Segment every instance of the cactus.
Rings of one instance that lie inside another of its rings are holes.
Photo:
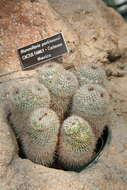
[[[73,73],[72,73],[68,71],[63,71],[62,73],[58,74],[54,77],[54,83],[50,90],[52,94],[52,99],[51,101],[53,106],[52,109],[57,112],[60,117],[60,120],[63,121],[64,115],[68,110],[68,107],[71,102],[71,98],[75,92],[78,88],[78,82],[76,78]]]
[[[87,121],[86,121],[80,117],[75,115],[72,115],[65,120],[61,128],[60,136],[59,149],[59,162],[66,168],[73,168],[80,167],[88,162],[94,154],[95,144],[96,144],[94,135],[90,126]]]
[[[56,75],[55,75],[53,80],[53,84],[54,85],[50,86],[51,95],[52,99],[51,98],[52,105],[51,105],[53,110],[57,112],[59,116],[61,121],[63,121],[64,115],[68,110],[68,107],[71,101],[71,98],[75,92],[78,88],[78,82],[76,78],[73,73],[72,73],[68,71],[63,71],[63,72]]]
[[[47,88],[43,85],[41,85],[37,82],[34,82],[34,85],[31,81],[31,83],[27,83],[22,86],[17,87],[12,90],[12,103],[15,110],[20,112],[25,111],[31,111],[36,108],[43,107],[49,107],[50,103],[50,95]]]
[[[77,79],[74,74],[68,71],[63,71],[63,72],[56,75],[55,76],[53,82],[54,80],[53,86],[51,86],[49,90],[55,95],[59,97],[72,97],[75,92],[78,88],[78,83]]]
[[[47,166],[49,166],[53,163],[57,144],[59,128],[59,124],[60,125],[58,117],[55,112],[48,108],[40,108],[38,109],[37,109],[31,113],[29,118],[27,122],[27,125],[26,132],[21,135],[21,141],[23,149],[24,152],[27,157],[34,162]]]
[[[57,112],[60,119],[62,121],[64,117],[65,112],[67,111],[70,100],[73,94],[74,94],[78,87],[78,83],[77,79],[74,74],[70,72],[63,69],[64,70],[60,70],[60,72],[54,72],[54,69],[52,72],[52,66],[50,72],[50,66],[45,73],[45,68],[43,72],[41,72],[40,81],[43,84],[49,89],[52,99],[51,97],[51,108],[56,112]],[[56,64],[56,71],[58,68],[58,64]]]
[[[51,87],[54,83],[53,84],[54,80],[53,82],[54,75],[58,74],[56,73],[62,73],[60,72],[64,71],[64,69],[62,65],[55,63],[48,63],[44,65],[43,65],[40,71],[39,72],[39,82],[43,84],[48,88],[50,89],[50,85]]]
[[[81,86],[85,84],[98,84],[104,86],[106,85],[106,76],[105,72],[102,68],[95,64],[83,64],[85,65],[81,65],[78,69],[76,73],[76,75],[78,79]]]
[[[35,83],[35,80],[33,84],[33,82],[26,82],[26,83],[22,85],[22,83],[17,87],[13,88],[11,94],[11,113],[9,118],[9,122],[11,125],[16,134],[16,135],[20,136],[21,131],[23,130],[23,126],[25,126],[25,122],[31,111],[32,111],[37,108],[45,107],[49,107],[50,105],[50,95],[48,90],[45,86],[41,85],[36,81]]]
[[[98,85],[97,85],[90,84],[82,86],[80,89],[79,88],[73,98],[73,101],[72,112],[82,117],[88,121],[93,128],[96,137],[99,137],[101,134],[106,124],[107,126],[108,122],[108,121],[110,113],[110,107],[109,96],[106,90],[102,87]]]
[[[41,73],[41,77],[40,82],[44,84],[50,91],[53,94],[59,97],[70,97],[74,94],[78,87],[78,83],[77,79],[73,73],[65,70],[63,69],[62,71],[58,73],[59,72],[52,73],[52,69],[50,73],[50,69],[47,74],[44,69],[44,71],[42,72]]]
[[[3,109],[7,109],[8,111],[9,104],[10,100],[9,102],[10,91],[12,88],[11,84],[8,88],[7,84],[3,83],[4,84],[0,84],[0,107],[3,107]]]
[[[98,68],[92,65],[90,70],[94,69],[92,73],[89,73],[87,69],[85,74],[85,66],[83,66],[83,70],[81,71],[82,66],[78,71],[81,75],[77,74],[80,84],[82,85],[81,81],[83,78],[83,85],[86,78],[89,80],[84,83],[89,83],[80,87],[76,76],[71,72],[65,70],[61,65],[55,63],[51,63],[43,66],[39,74],[39,78],[40,84],[36,79],[32,79],[22,82],[22,81],[15,83],[14,81],[12,89],[3,92],[0,101],[2,108],[3,102],[7,102],[5,106],[10,108],[5,111],[12,110],[9,112],[8,121],[13,128],[17,136],[27,158],[36,163],[48,166],[52,166],[57,163],[55,157],[57,155],[58,160],[64,167],[68,169],[82,166],[90,161],[95,152],[95,145],[105,126],[109,123],[110,107],[109,96],[106,90],[101,85],[105,85],[101,73],[97,74]],[[99,83],[101,86],[97,84],[92,83]],[[61,122],[62,126],[60,127]]]

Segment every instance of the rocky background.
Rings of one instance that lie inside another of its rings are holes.
[[[127,86],[127,26],[122,17],[111,8],[106,7],[101,0],[95,0],[91,1],[87,0],[63,0],[19,0],[1,0],[0,3],[0,84],[1,82],[0,91],[1,93],[5,85],[11,87],[11,81],[15,81],[28,78],[33,77],[41,66],[22,72],[17,54],[17,49],[45,38],[60,32],[63,32],[64,36],[69,48],[70,53],[54,60],[59,63],[63,63],[65,67],[72,65],[76,69],[80,64],[91,63],[99,63],[106,71],[107,77],[109,81],[109,89],[114,112],[112,119],[112,139],[109,145],[105,149],[98,163],[87,169],[79,173],[73,172],[68,172],[44,167],[33,163],[29,160],[21,158],[18,154],[16,141],[13,133],[9,127],[5,124],[3,119],[5,115],[1,109],[0,121],[1,119],[0,128],[0,190],[86,190],[126,190],[127,184],[127,148],[126,144],[127,136]]]

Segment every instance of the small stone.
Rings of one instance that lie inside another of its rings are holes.
[[[119,69],[123,70],[125,67],[124,63],[119,63],[118,66]]]
[[[121,77],[125,76],[125,72],[123,72],[117,71],[119,72],[113,73],[113,76],[117,77]]]
[[[112,76],[112,72],[113,73],[111,69],[107,69],[106,72],[106,76],[108,77]]]

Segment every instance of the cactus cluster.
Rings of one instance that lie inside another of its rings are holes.
[[[64,166],[64,168],[76,168],[85,164],[91,160],[95,153],[96,145],[98,139],[103,131],[104,128],[108,123],[110,112],[109,96],[104,87],[104,79],[103,81],[104,72],[95,65],[83,66],[75,73],[65,70],[61,65],[54,63],[49,63],[42,66],[37,77],[37,82],[27,82],[22,85],[18,85],[12,89],[11,95],[12,113],[10,117],[10,121],[13,125],[16,134],[19,138],[26,157],[35,162],[46,166],[50,166],[55,163],[58,163]]]
[[[51,105],[50,106],[52,109],[53,110],[56,112],[61,121],[63,121],[66,113],[68,110],[68,109],[70,102],[70,98],[68,98],[58,97],[52,94],[50,94],[51,100]]]

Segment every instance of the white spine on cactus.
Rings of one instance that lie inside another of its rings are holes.
[[[94,153],[95,145],[96,144],[94,135],[92,130],[90,126],[87,121],[86,121],[80,117],[75,115],[71,115],[73,116],[67,118],[64,122],[61,128],[60,138],[59,147],[59,162],[60,162],[67,168],[74,167],[79,167],[89,162],[92,157]]]
[[[74,94],[78,87],[78,81],[75,75],[71,72],[67,71],[63,69],[62,71],[61,68],[59,72],[54,72],[54,69],[53,71],[49,69],[48,68],[48,72],[44,70],[42,70],[41,74],[40,72],[40,76],[39,78],[40,82],[46,86],[51,92],[53,94],[60,97],[70,97]]]
[[[63,66],[54,62],[50,63],[48,63],[43,65],[39,72],[39,79],[40,83],[44,84],[49,90],[51,85],[52,86],[54,83],[53,79],[55,75],[64,71],[64,70]]]
[[[60,125],[58,117],[55,112],[50,109],[46,108],[39,108],[31,113],[29,120],[27,124],[26,132],[21,136],[21,140],[24,152],[27,157],[34,162],[47,166],[51,165],[52,164],[54,160],[55,152],[58,140],[59,127]]]
[[[78,81],[75,75],[72,73],[62,68],[61,70],[61,66],[57,64],[51,65],[53,66],[46,68],[48,67],[46,67],[40,71],[40,75],[39,78],[40,82],[46,86],[49,90],[51,95],[51,108],[55,111],[56,111],[61,121],[63,120],[65,112],[67,111],[69,103],[70,103],[70,99],[76,91],[78,88]]]
[[[106,85],[106,75],[104,70],[99,66],[95,64],[86,64],[82,65],[77,69],[76,74],[77,77],[81,86],[85,84],[98,84],[104,86]]]
[[[36,108],[43,107],[49,107],[50,103],[50,95],[48,89],[43,85],[42,85],[36,81],[37,82],[32,83],[32,82],[27,83],[17,87],[12,90],[11,100],[14,108],[18,111],[22,112],[23,111],[31,111]]]
[[[62,73],[57,74],[54,78],[54,83],[52,87],[51,86],[50,91],[55,95],[61,97],[69,97],[73,96],[74,92],[75,93],[78,88],[78,81],[75,75],[71,72],[67,71],[63,71]]]
[[[101,134],[103,130],[105,125],[107,125],[109,121],[110,109],[110,105],[109,96],[106,90],[102,87],[98,85],[93,84],[83,85],[80,89],[79,88],[73,98],[73,102],[72,111],[73,113],[78,115],[82,117],[88,121],[91,125],[97,137],[99,137]]]
[[[43,85],[39,83],[35,80],[31,81],[27,81],[24,83],[22,82],[18,84],[12,89],[10,94],[11,94],[9,98],[10,98],[11,106],[11,113],[12,113],[9,118],[9,122],[11,123],[16,135],[20,136],[20,133],[24,130],[25,124],[26,121],[29,116],[30,112],[37,108],[45,107],[49,107],[50,105],[50,94],[47,88]]]

